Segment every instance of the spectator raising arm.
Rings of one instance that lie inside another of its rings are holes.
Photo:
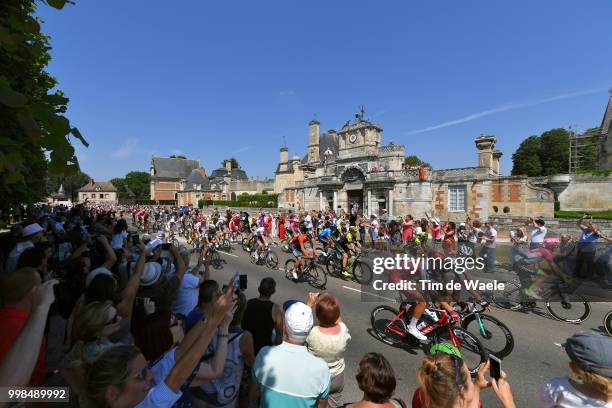
[[[102,266],[110,270],[113,266],[117,260],[116,255],[114,251],[108,242],[107,238],[102,235],[95,238],[103,247],[106,254],[106,260]]]
[[[139,243],[140,256],[135,267],[134,271],[122,293],[122,299],[116,308],[119,315],[124,319],[130,319],[133,311],[134,303],[138,292],[141,276],[143,272],[146,258],[146,249],[142,242]]]
[[[235,303],[234,296],[234,286],[232,281],[226,288],[223,294],[217,301],[205,320],[199,322],[190,332],[196,332],[198,335],[194,342],[191,338],[192,344],[185,350],[177,350],[175,355],[176,363],[165,380],[165,384],[174,392],[178,391],[182,385],[189,377],[199,362],[217,328],[229,311],[231,311]],[[181,348],[187,346],[182,343]],[[182,340],[187,340],[187,336]]]
[[[49,309],[55,299],[53,287],[60,281],[54,279],[47,281],[34,289],[34,304],[32,312],[23,328],[0,364],[0,385],[4,386],[21,387],[27,387],[38,358],[38,352],[33,352],[33,350],[39,350],[43,337]],[[1,407],[6,405],[0,404]]]

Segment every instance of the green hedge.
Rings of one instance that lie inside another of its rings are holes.
[[[247,202],[276,202],[278,197],[278,194],[253,194],[251,195],[246,193],[239,196],[238,196],[236,200],[242,202],[246,201]]]
[[[213,205],[220,206],[239,207],[262,208],[277,208],[277,201],[249,201],[227,200],[198,200],[198,207],[202,208],[205,206],[209,206]]]
[[[585,213],[585,212],[571,211],[555,211],[555,218],[576,219],[581,218]],[[586,212],[586,215],[592,215],[594,220],[595,219],[612,220],[612,210],[606,210],[608,211]]]
[[[177,204],[176,200],[158,200],[142,199],[138,199],[134,201],[136,202],[135,203],[139,205],[175,205]]]

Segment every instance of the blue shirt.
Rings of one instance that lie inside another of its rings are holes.
[[[596,243],[599,238],[599,234],[587,228],[583,228],[578,244],[578,249],[582,252],[596,252]]]
[[[261,393],[260,408],[267,408],[280,407],[287,408],[316,408],[318,400],[323,399],[329,394],[330,380],[330,374],[328,366],[325,361],[309,353],[306,347],[284,342],[280,345],[263,347],[258,354],[252,369],[252,375],[254,379],[261,387]]]

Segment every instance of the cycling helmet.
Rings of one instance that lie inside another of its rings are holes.
[[[299,227],[300,232],[304,234],[309,232],[309,231],[306,225],[305,224],[301,224]]]
[[[436,343],[430,348],[429,352],[431,355],[435,355],[436,353],[441,352],[449,355],[453,355],[460,358],[462,357],[460,350],[452,344],[450,343]]]
[[[351,232],[355,232],[357,231],[357,227],[355,226],[350,226],[350,230]]]

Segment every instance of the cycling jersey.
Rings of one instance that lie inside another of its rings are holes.
[[[319,239],[321,242],[328,243],[330,239],[332,232],[330,228],[324,228],[318,235]]]
[[[259,237],[264,235],[265,231],[265,228],[263,227],[258,227],[254,232],[255,235]]]

